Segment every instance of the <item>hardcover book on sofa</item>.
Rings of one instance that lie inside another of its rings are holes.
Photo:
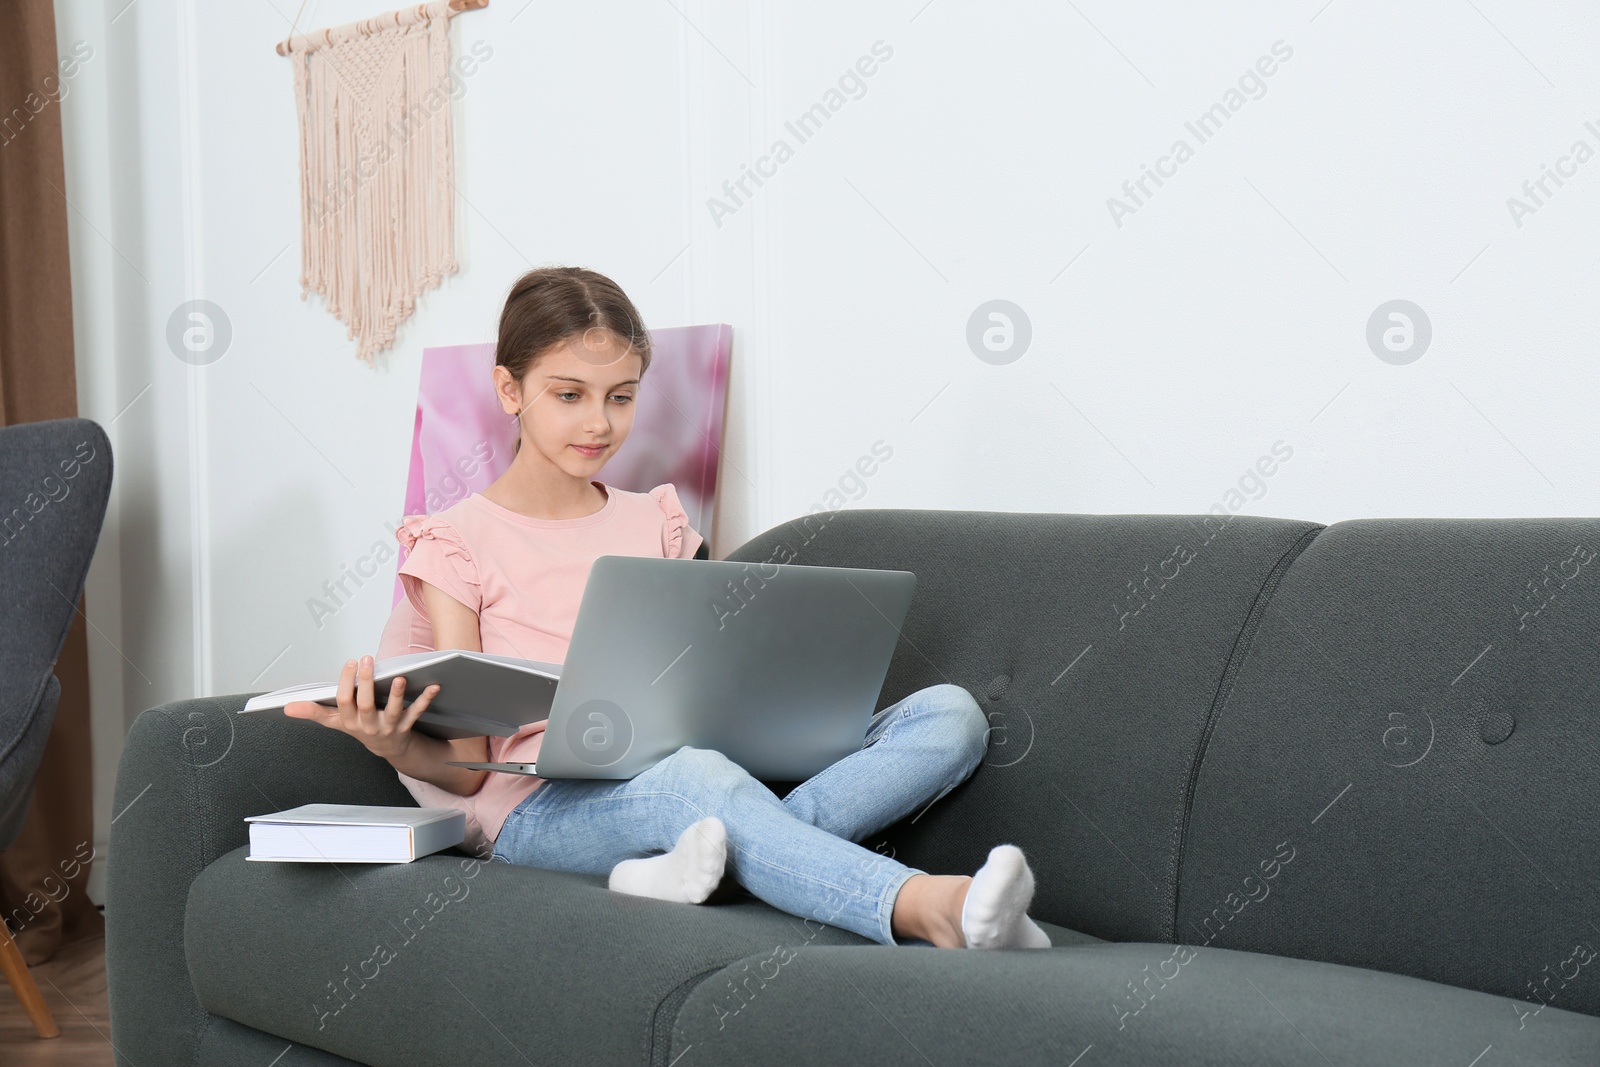
[[[374,698],[380,707],[387,703],[390,683],[402,674],[406,680],[406,706],[429,685],[438,684],[441,688],[412,727],[420,732],[446,740],[490,735],[510,738],[522,727],[548,717],[563,665],[466,650],[440,650],[390,657],[374,661]],[[336,706],[338,682],[301,684],[252,697],[239,714],[266,712],[282,717],[286,703],[305,700]]]
[[[354,863],[406,863],[457,844],[465,839],[465,813],[459,809],[312,803],[274,813],[249,816],[250,851],[246,859],[256,861]]]

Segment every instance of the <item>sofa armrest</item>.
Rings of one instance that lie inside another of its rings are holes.
[[[209,1017],[193,992],[182,940],[190,883],[215,859],[248,843],[246,816],[317,802],[416,806],[392,766],[347,735],[315,723],[267,713],[244,715],[237,713],[252,693],[176,701],[142,712],[127,736],[116,779],[106,882],[106,964],[113,1030],[120,1063],[190,1063]]]

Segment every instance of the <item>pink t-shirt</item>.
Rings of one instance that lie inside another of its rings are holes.
[[[410,551],[399,572],[407,596],[396,607],[383,634],[377,659],[435,649],[420,582],[430,583],[478,613],[482,651],[548,662],[564,662],[588,574],[596,557],[609,554],[672,558],[691,558],[704,540],[693,528],[671,482],[639,494],[594,482],[607,493],[606,503],[596,513],[578,518],[554,520],[526,517],[475,493],[433,516],[406,516],[395,535]],[[509,812],[543,783],[543,778],[490,772],[479,791],[466,797],[397,772],[421,807],[457,807],[468,814],[467,848],[485,859]],[[536,762],[547,722],[542,719],[508,738],[488,737],[490,762]]]

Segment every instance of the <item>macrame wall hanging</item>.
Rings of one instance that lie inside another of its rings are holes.
[[[294,87],[300,134],[302,250],[301,299],[315,290],[358,342],[358,357],[371,364],[377,351],[392,347],[398,326],[412,314],[418,296],[455,272],[449,20],[455,12],[486,6],[488,0],[439,0],[331,29],[291,36],[276,48],[294,62]]]

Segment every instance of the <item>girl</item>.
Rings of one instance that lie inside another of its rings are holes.
[[[973,876],[932,876],[855,843],[935,801],[970,776],[986,752],[987,721],[970,693],[951,683],[924,688],[873,716],[861,749],[829,766],[782,798],[718,752],[686,745],[631,780],[543,779],[447,766],[446,760],[536,762],[546,722],[531,724],[512,738],[438,739],[409,729],[439,689],[431,685],[406,708],[404,678],[396,679],[381,709],[374,695],[372,656],[344,665],[335,709],[308,702],[291,703],[285,712],[349,733],[391,764],[425,806],[445,797],[466,810],[493,845],[493,859],[579,873],[607,873],[613,891],[702,904],[726,875],[775,908],[853,931],[880,943],[982,948],[1049,948],[1049,937],[1025,914],[1034,892],[1032,871],[1015,845],[997,845]],[[586,268],[560,267],[532,270],[514,284],[500,317],[493,382],[503,409],[520,427],[512,464],[495,482],[434,516],[408,516],[396,536],[411,549],[400,573],[416,622],[412,646],[480,650],[552,662],[563,661],[590,565],[602,553],[689,558],[701,544],[670,482],[644,493],[625,492],[592,479],[630,434],[637,392],[651,357],[650,338],[633,304],[613,281]]]

